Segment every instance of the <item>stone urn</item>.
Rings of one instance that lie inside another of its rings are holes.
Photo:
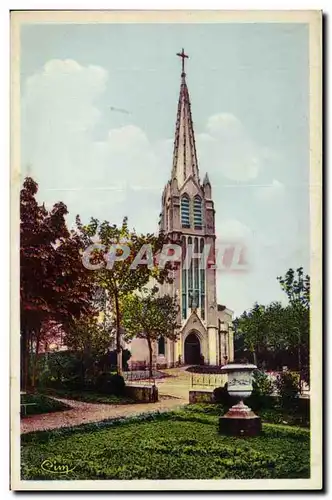
[[[258,368],[252,364],[227,364],[221,368],[221,373],[227,373],[228,379],[227,389],[230,396],[236,403],[228,411],[225,415],[219,418],[219,432],[223,434],[238,436],[254,436],[259,434],[262,428],[261,423],[261,419],[245,404],[243,400],[249,397],[252,392],[252,379],[254,370]]]

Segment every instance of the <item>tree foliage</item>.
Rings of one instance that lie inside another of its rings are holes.
[[[273,302],[268,305],[254,304],[253,308],[245,312],[238,318],[234,319],[235,336],[238,349],[248,351],[252,354],[254,363],[262,364],[267,358],[274,365],[286,360],[284,364],[293,363],[300,371],[309,365],[310,279],[309,275],[304,275],[303,268],[299,268],[295,271],[289,268],[284,277],[277,278],[288,299],[286,307],[279,302]]]
[[[150,290],[144,289],[141,295],[135,294],[126,297],[123,306],[123,324],[128,338],[136,337],[146,339],[149,350],[149,366],[150,376],[152,376],[153,356],[153,343],[162,337],[172,340],[177,340],[177,318],[179,308],[176,299],[168,295],[158,296],[158,288],[154,287]]]
[[[92,286],[91,277],[81,263],[80,252],[82,244],[77,233],[70,234],[66,226],[65,217],[68,212],[66,206],[62,203],[57,203],[48,211],[44,205],[38,204],[36,197],[38,190],[38,184],[29,176],[24,182],[20,195],[20,291],[21,313],[21,351],[22,383],[25,388],[31,381],[29,371],[30,357],[32,352],[37,354],[41,339],[42,326],[46,321],[54,320],[63,325],[67,325],[76,318],[90,310]]]
[[[65,343],[68,348],[74,352],[80,363],[81,369],[80,378],[83,387],[87,375],[89,371],[93,371],[93,367],[97,365],[98,360],[106,353],[107,353],[111,343],[111,339],[108,331],[104,329],[103,325],[98,319],[96,315],[86,315],[72,322],[66,332],[65,337]]]
[[[166,241],[165,235],[161,233],[157,236],[150,234],[139,234],[134,230],[129,230],[127,218],[124,218],[121,226],[113,225],[106,221],[101,223],[93,217],[88,225],[83,225],[79,217],[77,217],[76,223],[86,248],[96,243],[103,245],[102,249],[96,248],[92,253],[92,264],[100,265],[99,269],[91,271],[99,287],[105,289],[112,304],[115,323],[118,374],[122,372],[121,340],[122,336],[121,322],[122,324],[121,302],[136,290],[140,290],[148,283],[151,278],[155,278],[160,283],[171,280],[169,275],[170,265],[160,268],[147,258],[145,263],[132,268],[134,261],[140,254],[143,260],[146,256],[142,250],[148,246],[154,257],[161,251]],[[121,245],[125,245],[129,250],[128,256],[122,260],[116,259],[124,255],[124,251]],[[105,263],[105,255],[110,259]]]

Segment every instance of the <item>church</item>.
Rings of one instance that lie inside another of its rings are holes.
[[[177,54],[182,60],[181,80],[177,111],[171,176],[163,191],[159,228],[166,233],[171,241],[182,246],[182,264],[174,275],[174,283],[161,286],[160,293],[176,296],[179,303],[179,329],[177,342],[162,338],[154,345],[154,361],[157,366],[162,367],[196,364],[222,365],[234,360],[234,353],[232,324],[233,312],[225,306],[217,303],[216,284],[215,245],[216,241],[215,226],[215,213],[211,184],[207,172],[201,183],[197,156],[189,93],[186,80],[185,61],[188,57],[183,51]],[[131,364],[147,361],[148,353],[145,339],[134,339],[129,346],[132,355]],[[204,249],[208,249],[207,266],[201,258]],[[189,251],[191,256],[190,264],[183,265]]]

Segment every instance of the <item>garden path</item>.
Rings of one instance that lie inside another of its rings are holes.
[[[156,381],[158,388],[160,400],[156,403],[149,403],[118,405],[90,403],[60,398],[54,398],[63,402],[72,408],[64,411],[37,415],[32,415],[21,420],[21,433],[25,433],[42,430],[49,430],[64,427],[69,427],[86,423],[96,422],[111,418],[132,416],[153,411],[167,411],[188,404],[188,395],[190,387],[190,374],[181,368],[175,368],[173,369],[163,370],[170,376]]]

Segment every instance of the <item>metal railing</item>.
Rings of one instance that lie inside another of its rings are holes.
[[[156,378],[153,373],[151,378],[148,367],[145,369],[128,370],[123,372],[123,376],[126,382],[130,384],[131,383],[140,384],[155,385],[155,382]],[[154,369],[153,372],[155,371]]]

